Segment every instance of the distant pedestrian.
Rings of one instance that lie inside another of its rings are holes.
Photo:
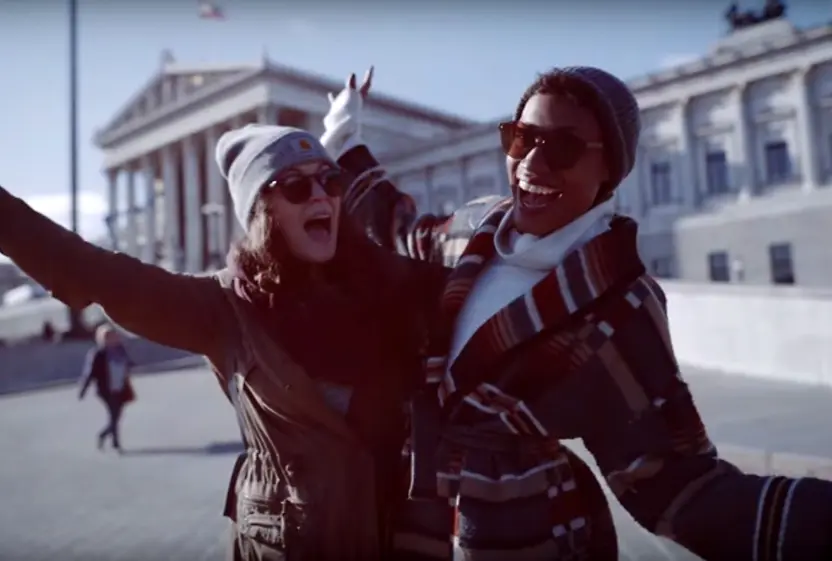
[[[56,331],[51,322],[47,321],[43,324],[42,333],[42,337],[43,341],[51,343],[51,342],[55,342],[57,334]]]
[[[112,445],[120,454],[122,450],[119,435],[119,424],[124,406],[136,398],[130,380],[130,370],[132,365],[119,335],[110,325],[101,325],[95,332],[96,347],[89,351],[82,376],[79,400],[83,398],[87,390],[93,382],[96,386],[96,393],[106,406],[108,417],[107,424],[98,435],[97,444],[99,449],[103,449],[107,436],[111,438]]]

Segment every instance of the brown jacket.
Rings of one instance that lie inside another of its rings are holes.
[[[237,477],[232,481],[236,504],[227,514],[236,520],[241,533],[277,546],[289,546],[291,558],[348,559],[354,561],[378,558],[380,541],[372,459],[341,415],[326,404],[317,386],[259,326],[252,305],[234,294],[228,273],[200,277],[174,273],[95,246],[59,226],[0,188],[0,250],[66,305],[79,310],[91,304],[100,304],[112,320],[130,331],[162,344],[205,355],[229,399],[234,403],[248,450],[236,467]],[[402,300],[404,314],[431,306],[412,297],[412,282],[442,284],[438,276],[435,281],[413,274],[410,261],[398,258],[390,264],[401,269],[402,290],[410,290],[411,298]],[[432,291],[418,291],[429,298]]]

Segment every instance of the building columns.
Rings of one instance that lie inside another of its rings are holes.
[[[501,147],[496,153],[497,165],[497,192],[493,194],[499,195],[510,196],[511,194],[511,187],[506,164],[506,155]]]
[[[472,199],[472,195],[470,192],[470,187],[468,177],[468,172],[470,165],[470,157],[463,157],[459,162],[460,172],[460,176],[458,206],[463,206]]]
[[[199,158],[197,153],[196,138],[193,134],[182,140],[182,147],[184,174],[185,226],[185,271],[190,272],[197,272],[202,270],[203,243],[202,236],[202,207],[200,197],[200,187]]]
[[[275,125],[277,124],[278,116],[278,112],[277,107],[271,104],[267,104],[258,108],[257,115],[257,122],[262,124]]]
[[[816,189],[819,184],[816,143],[818,136],[816,132],[816,126],[812,104],[811,79],[812,67],[801,68],[796,77],[799,100],[797,107],[798,126],[800,131],[800,162],[802,185],[804,190],[810,191]]]
[[[108,195],[108,213],[105,220],[113,252],[120,250],[118,231],[118,215],[119,205],[118,188],[119,168],[115,168],[106,170]]]
[[[737,137],[738,155],[741,160],[733,169],[740,172],[740,178],[732,177],[732,181],[736,184],[739,200],[746,200],[756,193],[757,189],[756,180],[756,170],[757,160],[751,136],[751,124],[748,117],[748,109],[745,102],[747,83],[742,83],[737,85],[733,92],[737,121]]]
[[[125,170],[127,178],[127,208],[126,249],[126,253],[133,257],[138,257],[138,232],[137,217],[138,211],[136,203],[135,169],[129,165]]]
[[[144,239],[142,259],[146,262],[155,264],[157,262],[156,245],[156,205],[157,205],[155,184],[156,182],[156,172],[152,156],[145,156],[142,160],[141,167],[145,185],[145,202],[143,226],[144,232]]]
[[[689,115],[690,99],[686,97],[679,105],[679,113],[680,137],[681,141],[679,149],[682,177],[679,187],[682,206],[686,211],[690,211],[698,207],[699,203],[697,180],[696,149],[693,141]]]
[[[181,271],[183,266],[182,252],[179,231],[179,187],[177,180],[177,166],[176,155],[172,146],[166,146],[161,151],[162,180],[164,185],[164,209],[165,213],[164,230],[164,256],[165,265],[174,271]]]
[[[308,132],[317,138],[321,137],[325,131],[323,123],[323,115],[308,113],[307,116],[307,128]]]
[[[636,173],[638,210],[640,217],[645,217],[649,215],[654,204],[652,193],[652,186],[650,183],[650,177],[646,166],[648,158],[647,149],[642,145],[638,145],[636,149],[636,158],[634,164],[634,173]]]
[[[207,191],[207,200],[203,210],[207,220],[208,251],[212,261],[211,265],[219,267],[229,247],[227,230],[224,226],[226,219],[225,215],[229,210],[226,206],[226,187],[225,182],[215,161],[214,154],[219,135],[219,130],[217,126],[212,126],[206,132],[205,152]]]
[[[425,199],[426,197],[425,206],[426,210],[421,212],[426,212],[434,214],[439,214],[438,210],[434,206],[434,202],[436,198],[434,190],[434,184],[435,166],[429,166],[425,172]]]

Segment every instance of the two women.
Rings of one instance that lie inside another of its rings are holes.
[[[454,266],[443,292],[425,380],[426,390],[412,402],[409,499],[397,519],[396,559],[615,560],[618,556],[615,529],[599,484],[583,462],[561,443],[561,439],[581,438],[595,458],[610,488],[627,511],[647,530],[675,541],[708,561],[772,559],[798,561],[832,559],[832,481],[746,475],[720,457],[710,441],[673,355],[663,291],[646,273],[637,250],[637,223],[614,212],[613,192],[633,168],[640,130],[638,104],[624,83],[598,68],[556,68],[540,76],[522,95],[513,119],[499,126],[512,196],[500,201],[476,201],[451,216],[416,215],[412,200],[384,179],[384,172],[360,138],[362,92],[347,87],[333,102],[322,141],[336,160],[358,178],[352,190],[362,202],[360,212],[379,244],[420,260]]]
[[[420,275],[411,274],[412,263],[373,245],[342,211],[343,176],[317,140],[305,131],[283,127],[252,125],[223,134],[216,149],[217,164],[228,182],[235,214],[248,235],[230,254],[228,268],[209,278],[180,275],[92,245],[34,211],[19,199],[0,187],[0,250],[67,305],[79,309],[98,302],[117,325],[156,342],[206,355],[222,388],[235,407],[246,449],[234,467],[225,512],[233,521],[231,554],[237,560],[369,560],[383,558],[390,514],[399,490],[404,398],[420,375],[420,352],[430,303],[419,298],[418,282],[441,286],[443,270],[420,267]]]

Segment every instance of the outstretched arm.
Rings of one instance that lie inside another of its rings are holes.
[[[642,288],[632,292],[641,302],[637,312],[621,326],[614,326],[613,341],[621,332],[621,344],[616,344],[620,364],[609,364],[611,379],[633,381],[627,385],[632,400],[651,404],[628,422],[606,416],[599,417],[603,424],[585,442],[595,457],[610,486],[624,508],[647,530],[677,542],[706,561],[777,559],[797,561],[812,559],[832,559],[832,482],[810,478],[796,479],[746,474],[719,457],[707,434],[687,385],[680,377],[672,351],[661,289],[651,279],[641,279]],[[642,344],[624,346],[636,336]]]
[[[213,279],[175,274],[122,254],[109,251],[89,243],[30,208],[26,203],[0,187],[0,250],[36,281],[52,292],[53,296],[71,308],[80,310],[94,303],[99,304],[114,321],[128,330],[164,345],[202,354],[210,354],[220,347],[225,321],[220,321],[228,304],[218,283]]]

